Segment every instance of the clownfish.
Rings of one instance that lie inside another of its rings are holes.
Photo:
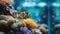
[[[21,12],[20,14],[20,18],[24,18],[24,12]]]
[[[27,11],[25,13],[23,12],[20,13],[20,18],[25,18],[25,19],[30,17],[32,14],[28,14],[30,13]],[[26,16],[23,15],[26,14]]]

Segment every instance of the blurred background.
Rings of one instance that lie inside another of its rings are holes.
[[[60,34],[60,1],[59,3],[60,0],[51,0],[51,5],[50,9],[51,13],[51,34]]]

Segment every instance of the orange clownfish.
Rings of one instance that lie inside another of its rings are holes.
[[[24,12],[21,12],[20,14],[20,18],[24,18]]]
[[[23,12],[20,13],[20,18],[25,18],[25,19],[30,17],[32,14],[28,15],[29,13],[27,10],[25,13]],[[23,15],[26,14],[26,16]]]

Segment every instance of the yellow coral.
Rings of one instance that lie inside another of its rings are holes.
[[[25,19],[24,22],[27,26],[33,28],[33,29],[37,28],[37,26],[36,22],[35,22],[31,19]]]

